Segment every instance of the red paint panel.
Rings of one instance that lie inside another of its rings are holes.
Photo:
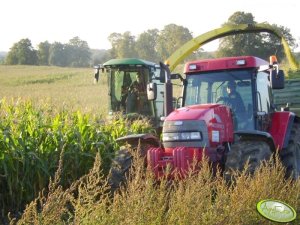
[[[239,57],[230,57],[215,59],[198,60],[190,62],[188,62],[185,66],[184,73],[191,73],[205,71],[223,70],[230,69],[252,68],[256,68],[264,65],[268,65],[270,64],[266,61],[256,57],[250,56],[241,56]],[[237,60],[245,60],[246,63],[243,65],[237,65]],[[196,69],[190,69],[190,65],[196,65]]]
[[[208,115],[210,110],[218,106],[217,104],[203,104],[199,105],[196,105],[188,106],[177,109],[170,114],[168,116],[166,119],[167,121],[184,120],[197,120],[200,118],[202,119]]]
[[[202,158],[203,149],[199,148],[178,147],[173,149],[172,150],[172,154],[165,153],[162,148],[150,148],[147,153],[147,161],[149,167],[155,175],[156,178],[160,178],[166,175],[165,173],[167,168],[171,169],[169,176],[170,179],[175,177],[180,178],[184,178],[192,167],[193,163],[193,160],[200,161]]]
[[[269,131],[272,136],[273,137],[276,148],[282,149],[288,128],[290,119],[292,115],[290,112],[274,112],[272,116],[272,120],[271,124],[270,131]]]
[[[210,146],[215,146],[221,143],[226,142],[233,142],[233,129],[234,131],[233,125],[232,116],[231,112],[229,108],[223,105],[217,104],[203,104],[199,105],[196,105],[184,107],[176,110],[171,113],[166,119],[166,121],[194,120],[203,120],[207,125],[209,136]],[[219,141],[213,141],[213,132],[219,132]]]

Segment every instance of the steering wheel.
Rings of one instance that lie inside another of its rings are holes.
[[[226,97],[221,97],[223,96],[219,97],[216,99],[216,103],[222,102],[223,104],[228,105],[229,103],[229,99]]]
[[[217,97],[216,99],[216,103],[218,103],[222,101],[223,101],[223,97]]]

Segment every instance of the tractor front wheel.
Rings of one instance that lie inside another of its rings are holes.
[[[109,175],[108,181],[111,188],[111,193],[114,193],[121,185],[126,183],[126,179],[129,174],[129,171],[131,167],[133,161],[133,157],[129,151],[130,150],[124,149],[122,149],[117,152],[115,157],[112,163],[112,166]]]
[[[135,142],[137,143],[132,143],[131,145],[123,146],[120,150],[116,152],[115,158],[113,159],[109,175],[108,176],[108,182],[111,188],[111,192],[112,194],[123,185],[126,185],[127,180],[134,160],[134,156],[139,158],[144,159],[147,154],[147,151],[152,145],[146,142],[142,142],[140,139]]]
[[[245,165],[248,163],[247,172],[252,175],[254,172],[260,165],[264,160],[269,160],[272,154],[270,147],[266,142],[260,141],[256,141],[246,140],[244,141],[239,141],[235,143],[231,146],[231,150],[228,152],[227,157],[225,164],[225,168],[224,175],[226,180],[229,181],[231,180],[235,171],[242,171],[245,169]]]

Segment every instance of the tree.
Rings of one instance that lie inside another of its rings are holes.
[[[91,49],[91,55],[92,53],[91,60],[92,58],[91,62],[93,66],[94,65],[102,64],[110,59],[111,59],[110,54],[109,55],[110,51],[111,50],[100,49],[102,50],[95,49]]]
[[[170,24],[165,26],[163,30],[160,33],[157,42],[157,49],[160,60],[164,61],[165,60],[176,50],[189,40],[193,38],[192,34],[191,33],[187,28],[173,24]]]
[[[67,59],[65,49],[65,45],[59,42],[55,42],[51,45],[50,49],[49,62],[50,65],[59,66],[67,66]]]
[[[78,37],[73,37],[75,38],[70,39],[68,44],[64,44],[57,42],[51,45],[50,49],[49,50],[49,63],[50,65],[61,66],[82,67],[89,66],[90,64],[91,57],[91,53],[89,48],[87,42],[82,40]]]
[[[86,41],[81,40],[78,36],[75,37],[69,40],[69,42],[65,47],[66,54],[69,61],[69,66],[78,67],[83,67],[88,66],[91,58],[91,54],[90,49]]]
[[[150,61],[157,62],[159,61],[159,58],[157,52],[157,42],[159,35],[159,30],[157,29],[150,29],[152,30],[148,30],[139,35],[135,46],[137,54],[139,58],[146,59]]]
[[[108,38],[108,39],[110,42],[112,46],[112,50],[111,48],[110,53],[111,58],[117,58],[118,54],[119,45],[120,45],[119,43],[122,37],[123,36],[119,33],[115,33],[115,32],[111,34],[110,34]]]
[[[261,54],[264,58],[268,58],[271,55],[276,55],[278,59],[284,59],[285,55],[283,47],[279,38],[273,34],[267,33],[263,33],[262,38],[263,36],[262,42],[262,46],[263,46],[265,50]],[[291,34],[289,28],[282,26],[274,24],[271,25],[276,29],[283,35],[285,39],[288,43],[291,49],[295,49],[297,47],[296,40]]]
[[[218,57],[232,56],[247,55],[257,55],[260,50],[261,42],[262,39],[261,34],[257,33],[251,33],[247,34],[240,34],[228,36],[221,39],[217,54]],[[248,24],[256,24],[256,23],[252,14],[238,11],[231,15],[226,23],[223,24],[223,26],[229,25]]]
[[[284,51],[279,38],[272,34],[268,33],[251,33],[247,34],[240,34],[228,36],[221,39],[217,53],[217,57],[237,56],[244,55],[252,55],[267,59],[271,55],[276,54],[279,60],[284,58]],[[257,23],[251,13],[247,13],[238,11],[231,15],[226,23],[222,24],[225,25],[253,24]],[[288,42],[291,48],[296,47],[296,42],[290,33],[290,29],[274,24],[272,26],[280,31]]]
[[[18,64],[23,65],[36,65],[38,62],[37,54],[36,50],[32,47],[31,41],[27,38],[28,39],[22,39],[18,42],[14,44],[12,48],[10,50],[6,58],[6,63],[10,65],[14,65]]]
[[[49,60],[50,50],[51,44],[47,41],[43,42],[41,42],[38,46],[37,54],[38,58],[38,64],[41,65],[49,65]]]
[[[121,58],[125,58],[128,57],[128,58],[132,57],[136,57],[137,55],[136,51],[135,50],[135,36],[131,35],[132,34],[128,31],[124,33],[121,40],[120,45],[119,57]]]
[[[137,54],[135,48],[135,36],[132,36],[130,32],[128,31],[122,34],[118,33],[112,33],[108,38],[108,39],[111,43],[112,47],[111,54],[113,58],[124,58],[137,57]]]
[[[296,52],[298,53],[295,53],[296,60],[299,61],[300,61],[300,52]]]

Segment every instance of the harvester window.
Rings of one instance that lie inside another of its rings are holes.
[[[112,71],[111,86],[111,92],[110,90],[111,98],[111,104],[112,110],[116,111],[119,110],[119,103],[121,100],[121,92],[123,81],[124,73],[121,71]]]
[[[128,92],[128,94],[126,102],[126,113],[131,113],[136,112],[140,114],[147,115],[151,115],[151,108],[150,103],[147,99],[146,86],[146,84],[148,81],[149,74],[145,74],[145,71],[139,70],[134,72],[134,77],[133,81],[129,87]]]
[[[143,68],[134,68],[130,69],[126,68],[124,70],[120,69],[115,69],[117,70],[112,69],[110,76],[111,76],[110,89],[111,109],[114,111],[120,111],[128,113],[137,113],[145,115],[151,115],[152,113],[150,104],[146,97],[146,84],[148,81],[150,75],[148,70]]]
[[[164,85],[158,80],[153,80],[153,82],[157,84],[157,98],[155,102],[155,106],[157,117],[159,118],[163,116],[164,116]]]

